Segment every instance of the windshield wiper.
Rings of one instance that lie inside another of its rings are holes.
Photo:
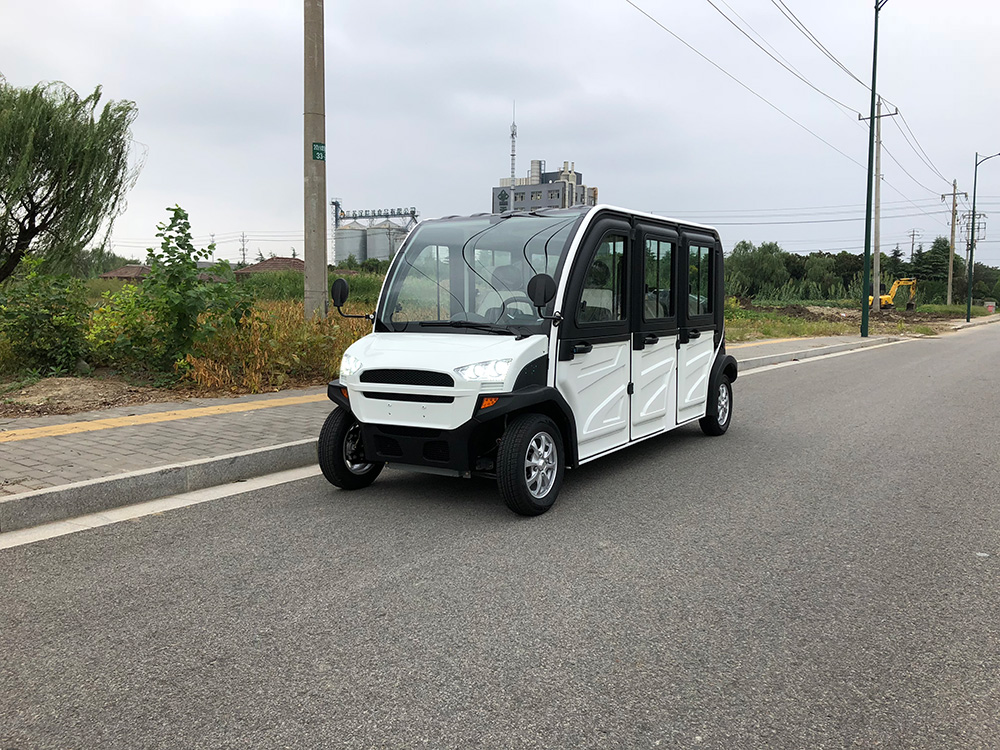
[[[419,325],[423,327],[441,327],[466,328],[485,331],[487,332],[506,335],[516,335],[515,332],[506,327],[487,323],[464,320],[453,320],[449,321],[420,321]]]

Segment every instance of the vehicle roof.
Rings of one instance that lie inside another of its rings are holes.
[[[641,218],[670,223],[703,230],[718,236],[718,231],[714,227],[700,223],[607,204],[599,204],[595,206],[576,206],[568,208],[550,208],[530,210],[515,210],[498,214],[491,214],[487,212],[461,216],[457,215],[450,215],[427,221],[442,221],[495,215],[504,217],[521,216],[560,216],[585,215],[589,213],[608,212],[613,212]]]

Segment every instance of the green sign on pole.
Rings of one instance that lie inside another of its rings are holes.
[[[325,143],[318,143],[314,142],[312,145],[312,156],[313,160],[325,161]]]

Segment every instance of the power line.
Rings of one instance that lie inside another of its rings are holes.
[[[754,39],[741,27],[724,12],[711,0],[705,0],[735,28],[764,53],[775,62],[798,79],[829,100],[841,107],[857,114],[857,110],[833,97],[822,90],[815,85],[799,72],[778,58]]]
[[[757,98],[805,131],[861,168],[865,169],[865,166],[820,136],[751,88],[691,45],[631,0],[624,1],[679,42]]]
[[[799,31],[830,60],[848,75],[863,86],[870,91],[870,87],[863,81],[859,78],[828,50],[797,17],[785,4],[782,0],[771,0],[774,5],[792,24]]]

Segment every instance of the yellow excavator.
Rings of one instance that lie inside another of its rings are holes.
[[[885,294],[880,293],[880,309],[890,309],[894,307],[894,300],[898,289],[905,286],[909,287],[909,298],[906,304],[906,310],[913,310],[915,307],[916,283],[916,278],[902,278],[894,281],[889,293]],[[873,297],[869,294],[869,307],[873,301]],[[884,284],[882,286],[884,291]]]

